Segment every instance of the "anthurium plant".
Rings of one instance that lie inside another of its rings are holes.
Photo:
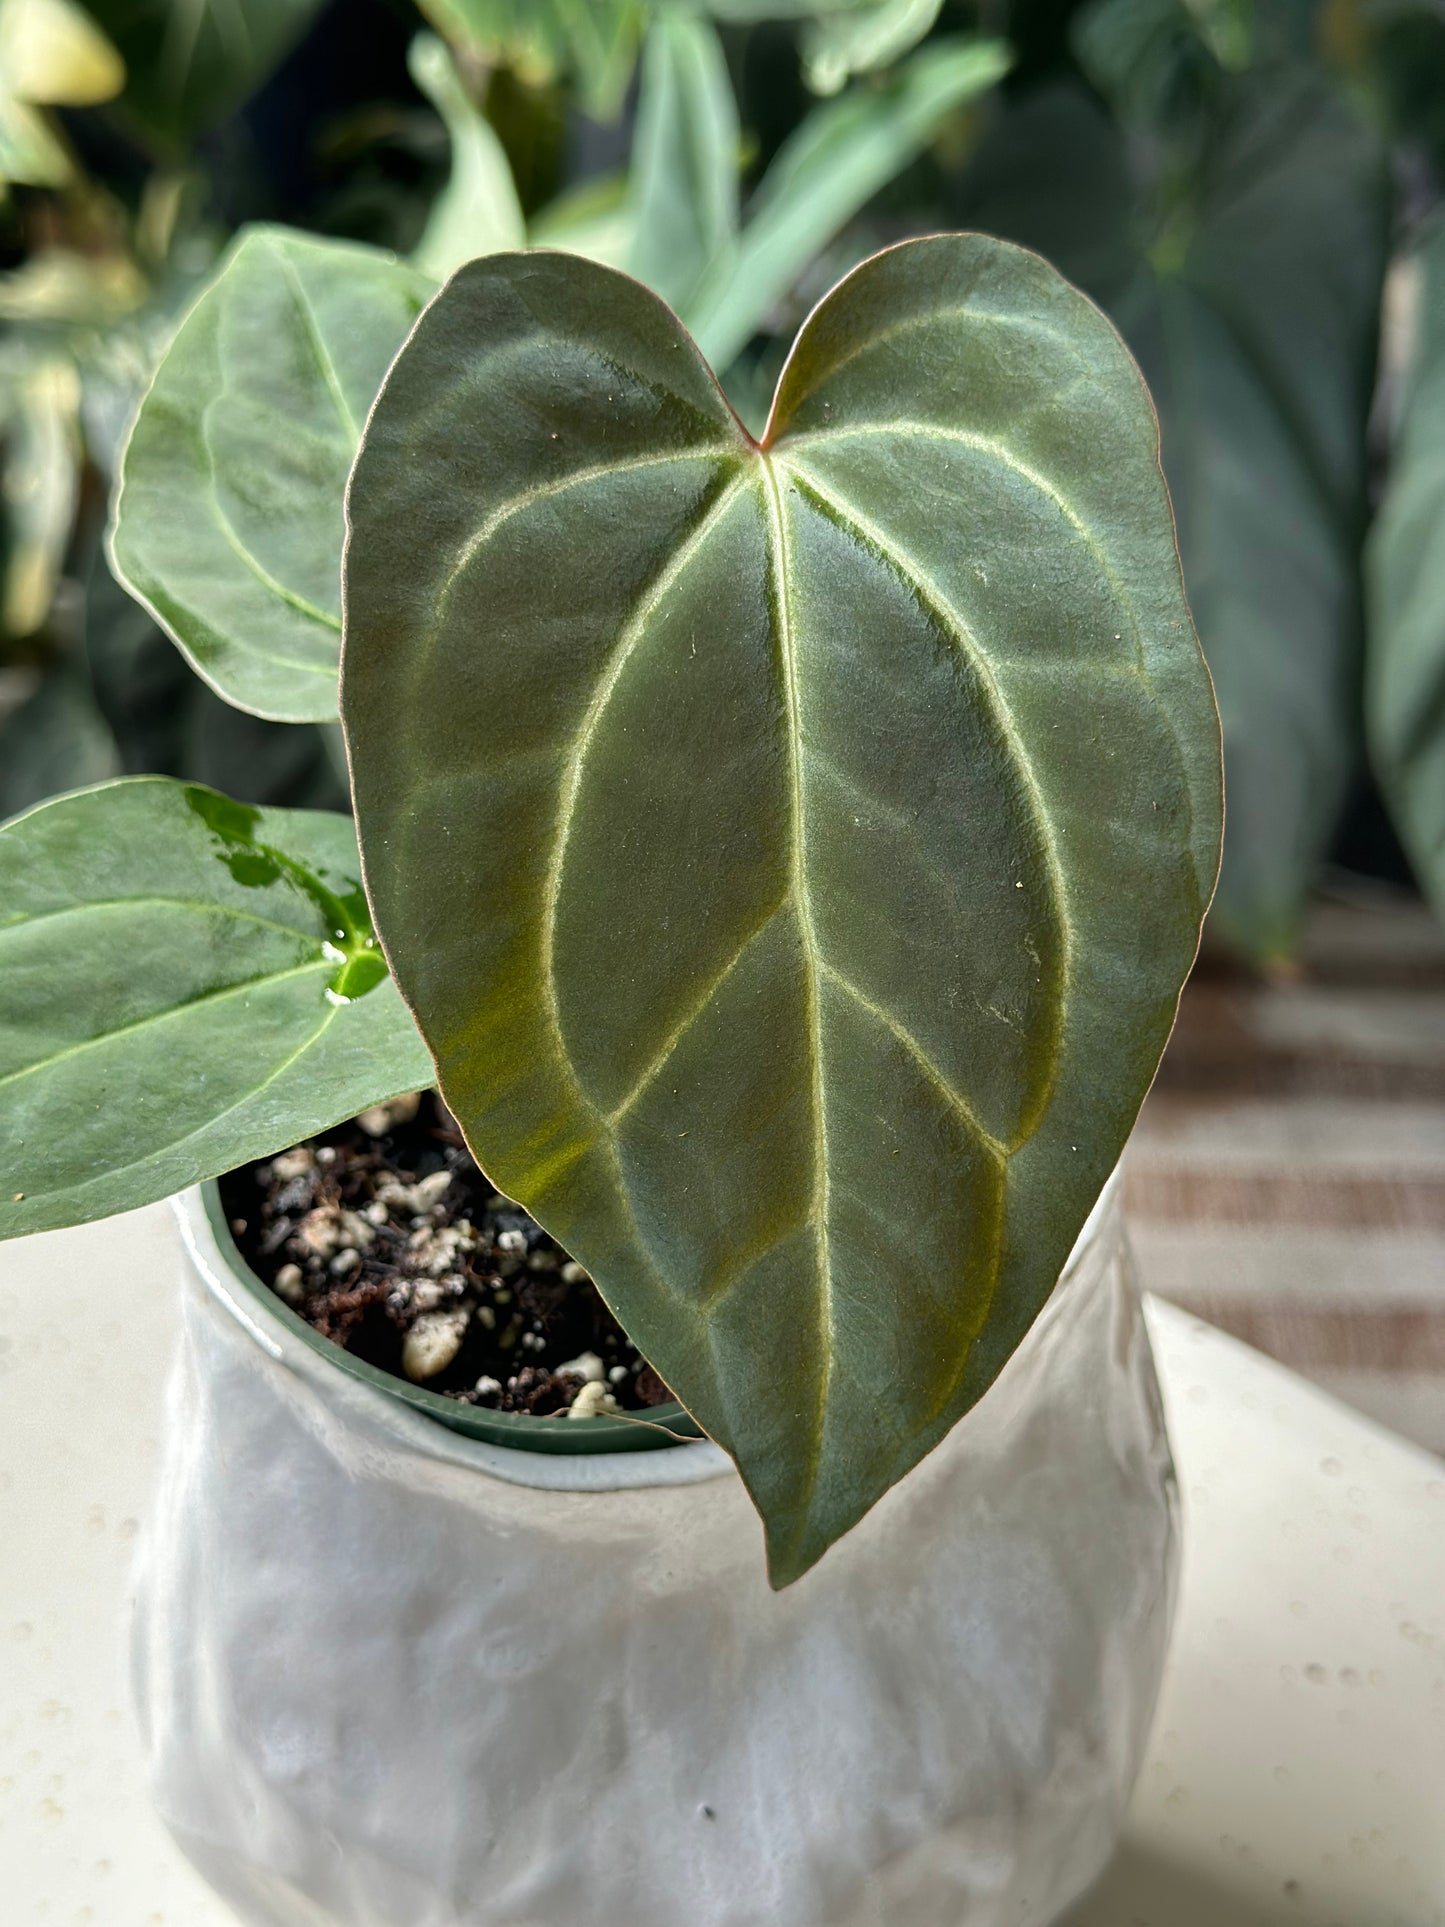
[[[1151,401],[1111,324],[1037,256],[976,234],[910,241],[865,261],[822,301],[797,337],[761,437],[745,430],[677,314],[618,269],[558,251],[503,251],[466,264],[439,290],[377,255],[266,230],[245,239],[181,327],[133,427],[115,515],[113,565],[223,696],[276,718],[335,715],[337,667],[356,818],[252,809],[169,779],[130,779],[47,802],[0,830],[0,1226],[11,1234],[90,1219],[163,1196],[435,1079],[483,1169],[584,1264],[625,1329],[739,1470],[763,1517],[773,1583],[797,1579],[983,1395],[1037,1315],[1122,1148],[1166,1042],[1218,867],[1222,808],[1218,717],[1184,598]]]

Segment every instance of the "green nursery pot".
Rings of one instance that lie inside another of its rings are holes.
[[[338,1369],[464,1436],[509,1448],[559,1455],[593,1454],[666,1449],[704,1436],[696,1422],[677,1401],[648,1409],[647,1418],[602,1416],[578,1420],[495,1411],[464,1405],[409,1382],[357,1358],[319,1334],[281,1300],[247,1264],[232,1237],[215,1179],[199,1187],[205,1213],[217,1245],[236,1283],[267,1317],[278,1321]]]

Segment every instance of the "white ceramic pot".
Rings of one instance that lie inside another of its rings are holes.
[[[142,1557],[136,1629],[137,1692],[156,1803],[181,1845],[246,1922],[296,1927],[1040,1927],[1089,1884],[1107,1860],[1147,1734],[1169,1625],[1177,1551],[1172,1471],[1152,1364],[1112,1189],[1096,1211],[1049,1306],[987,1397],[811,1574],[780,1595],[767,1588],[760,1527],[725,1456],[708,1442],[644,1452],[551,1458],[463,1439],[336,1369],[285,1326],[218,1243],[196,1193],[178,1202],[189,1257],[182,1350],[171,1390],[164,1470]]]

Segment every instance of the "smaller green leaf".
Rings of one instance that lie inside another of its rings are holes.
[[[110,540],[112,565],[121,581],[157,618],[203,678],[226,700],[255,714],[283,721],[324,721],[336,715],[344,487],[365,417],[387,367],[433,288],[427,277],[380,251],[260,226],[244,231],[181,323],[141,405],[124,454]]]
[[[820,94],[836,94],[852,75],[879,70],[897,61],[929,33],[941,12],[941,0],[882,0],[882,4],[866,9],[824,15],[804,28],[802,43],[808,84]]]
[[[1445,226],[1439,226],[1417,258],[1419,322],[1415,361],[1399,415],[1388,486],[1367,546],[1368,639],[1366,688],[1368,737],[1374,767],[1421,885],[1445,918]]]
[[[890,0],[707,0],[707,10],[714,18],[731,23],[747,24],[770,20],[822,20],[844,15],[876,14]]]
[[[468,259],[524,245],[525,226],[506,152],[490,124],[469,97],[444,42],[425,33],[413,40],[407,61],[411,75],[436,108],[447,128],[453,153],[450,178],[433,205],[423,236],[411,257],[414,265],[426,274],[442,281]]]
[[[644,14],[640,0],[418,0],[423,12],[453,45],[465,48],[487,63],[508,65],[530,84],[547,84],[569,75],[577,78],[585,110],[600,118],[611,119],[620,111],[635,61]]]
[[[1000,81],[1012,62],[1003,41],[958,37],[923,48],[885,88],[858,87],[810,113],[779,151],[760,184],[738,246],[720,257],[683,317],[704,355],[715,367],[726,368],[764,321],[767,313],[838,230],[929,144],[954,110]]]
[[[354,830],[342,815],[251,809],[203,787],[139,777],[54,799],[0,829],[0,1238],[85,1221],[150,1202],[193,1182],[274,1151],[432,1078],[428,1056],[376,949],[360,888]]]
[[[737,175],[740,134],[736,105],[722,47],[715,31],[706,21],[681,13],[663,13],[651,27],[644,50],[630,180],[634,241],[628,268],[670,304],[680,308],[687,302],[710,262],[733,241],[738,219]]]

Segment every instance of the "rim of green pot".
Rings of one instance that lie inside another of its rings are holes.
[[[672,1448],[706,1436],[680,1403],[672,1402],[649,1409],[647,1419],[603,1415],[582,1420],[501,1412],[464,1405],[409,1382],[357,1358],[322,1336],[288,1306],[249,1266],[232,1237],[216,1180],[208,1180],[199,1187],[206,1219],[223,1260],[236,1282],[265,1312],[335,1368],[463,1436],[519,1450],[569,1456]]]

